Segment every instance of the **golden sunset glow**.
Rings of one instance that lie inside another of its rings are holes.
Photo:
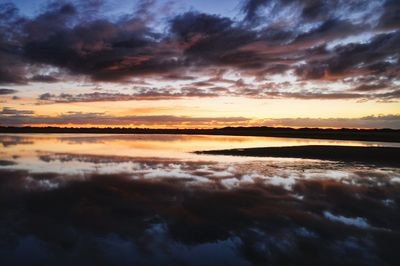
[[[237,3],[225,0],[217,10],[209,1],[191,1],[170,6],[169,1],[159,1],[113,4],[105,2],[93,9],[79,2],[47,5],[43,2],[41,9],[31,10],[25,2],[3,5],[4,19],[2,28],[9,36],[0,37],[1,45],[9,48],[10,53],[1,52],[0,80],[2,109],[0,113],[0,125],[9,126],[130,127],[165,128],[207,128],[231,126],[247,126],[385,128],[400,128],[398,24],[392,21],[390,8],[381,1],[373,1],[354,11],[354,3],[341,3],[322,17],[302,13],[303,3],[292,4],[244,1]]]

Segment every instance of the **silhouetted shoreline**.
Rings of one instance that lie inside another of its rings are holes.
[[[372,141],[391,142],[400,142],[400,130],[386,129],[331,129],[309,128],[301,128],[297,129],[291,128],[259,127],[229,127],[209,129],[160,129],[138,128],[85,128],[51,127],[0,127],[0,133],[71,133],[75,134],[79,133],[92,134],[178,134],[201,135],[221,135],[244,136],[282,137],[289,138],[329,139],[342,140]]]
[[[298,158],[307,159],[312,159],[329,160],[347,162],[356,162],[377,164],[382,165],[400,167],[400,148],[390,147],[370,147],[322,145],[307,145],[303,146],[275,147],[237,149],[198,151],[194,153],[203,154],[223,155],[244,156],[267,157]]]

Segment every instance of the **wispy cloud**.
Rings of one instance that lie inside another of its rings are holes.
[[[178,126],[182,127],[203,126],[220,126],[233,124],[234,125],[245,123],[251,120],[251,119],[243,117],[201,117],[179,116],[168,115],[120,116],[115,116],[102,113],[91,113],[71,112],[55,116],[49,116],[33,115],[33,111],[23,110],[21,111],[8,108],[3,108],[3,110],[0,114],[0,125],[15,125],[19,126],[24,125],[41,125],[45,124],[50,125],[59,125],[63,124],[74,125],[104,125],[117,126],[121,125],[128,126],[169,126],[173,127]]]
[[[148,126],[152,127],[156,126],[189,128],[196,127],[213,127],[236,126],[280,126],[303,127],[331,127],[338,128],[343,127],[354,128],[387,128],[400,129],[400,115],[387,115],[369,116],[354,118],[263,118],[233,117],[199,117],[166,115],[138,115],[116,116],[105,113],[92,113],[70,112],[54,116],[37,115],[31,110],[18,110],[6,107],[0,113],[0,124],[12,126],[33,125],[73,125],[77,126],[84,125],[89,125],[132,126]]]

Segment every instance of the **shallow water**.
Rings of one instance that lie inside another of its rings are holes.
[[[400,168],[380,168],[370,165],[315,160],[198,155],[191,152],[197,150],[304,145],[400,146],[395,143],[225,136],[161,135],[22,134],[18,135],[2,134],[0,138],[1,147],[0,174],[0,260],[7,265],[140,265],[144,264],[157,265],[280,265],[284,264],[323,265],[347,264],[366,265],[397,265],[400,258],[393,244],[400,242]]]

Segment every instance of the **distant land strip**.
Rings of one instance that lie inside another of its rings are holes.
[[[93,127],[89,128],[61,127],[14,127],[0,126],[0,133],[65,133],[115,134],[179,134],[202,135],[220,135],[243,136],[283,137],[288,138],[328,139],[341,140],[373,141],[386,142],[400,142],[400,130],[388,129],[351,129],[347,128],[337,129],[305,128],[273,127],[229,127],[209,129],[162,129],[140,128],[101,128]]]
[[[197,151],[194,153],[201,154],[224,155],[242,156],[269,157],[294,158],[328,160],[346,162],[355,162],[372,164],[396,167],[400,167],[400,148],[390,147],[375,147],[353,146],[315,145],[307,145],[303,146],[274,147],[256,148],[233,149],[221,150]]]

